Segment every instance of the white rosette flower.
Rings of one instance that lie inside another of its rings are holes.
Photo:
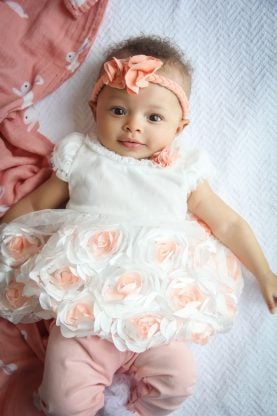
[[[61,327],[61,332],[63,336],[69,338],[77,336],[77,337],[93,335],[95,334],[94,327],[94,303],[93,299],[90,294],[86,293],[80,295],[73,300],[69,301],[65,301],[59,304],[57,309],[57,313],[56,324]]]
[[[197,245],[189,247],[189,252],[188,261],[186,267],[186,272],[194,277],[197,281],[200,288],[213,299],[214,299],[221,293],[229,292],[229,294],[233,293],[237,297],[241,294],[243,283],[240,271],[240,266],[238,261],[229,250],[224,247],[221,243],[215,240],[210,240]],[[216,313],[215,308],[213,308],[215,313]]]
[[[95,302],[94,305],[94,319],[95,317],[94,326],[94,330],[95,334],[103,338],[112,340],[111,339],[111,326],[113,322],[113,319],[105,313],[101,307],[101,303],[99,306],[97,302]]]
[[[209,273],[210,272],[215,276],[218,272],[218,267],[220,263],[218,255],[219,245],[223,247],[221,243],[217,241],[203,222],[203,224],[195,219],[192,219],[185,222],[185,227],[189,240],[187,262],[186,267],[189,273],[196,276],[204,271]]]
[[[29,258],[40,251],[46,240],[46,237],[42,235],[38,232],[31,228],[25,227],[17,223],[11,223],[2,228],[1,232],[0,253],[0,260],[4,263],[11,266],[16,267],[22,264]]]
[[[221,291],[214,299],[213,308],[218,319],[222,327],[222,330],[229,330],[232,325],[234,318],[237,313],[237,299],[236,297],[227,286],[225,288],[221,286]]]
[[[177,322],[173,319],[167,319],[166,317],[162,317],[157,314],[152,313],[146,314],[135,315],[127,319],[116,320],[111,327],[112,340],[116,347],[121,351],[130,350],[139,353],[156,346],[169,342],[174,339],[177,333]]]
[[[24,284],[16,282],[16,277],[18,270],[0,263],[0,273],[1,279],[0,285],[1,301],[1,314],[3,310],[14,310],[17,308],[21,308],[27,304],[30,305],[30,299],[24,297],[23,292]]]
[[[37,318],[34,312],[41,311],[38,300],[38,298],[26,296],[25,291],[25,285],[17,280],[18,274],[19,271],[3,264],[0,264],[0,273],[1,277],[0,282],[0,315],[11,322],[15,324],[22,322],[28,323],[37,321],[42,318]]]
[[[177,230],[164,228],[153,228],[149,230],[142,230],[133,246],[134,252],[142,262],[152,266],[158,268],[168,271],[172,271],[179,268],[186,262],[187,254],[187,247],[188,245],[185,233]]]
[[[113,262],[116,257],[120,255],[126,245],[126,234],[120,226],[101,225],[99,226],[94,223],[87,222],[76,226],[73,232],[67,235],[64,241],[65,250],[65,254],[69,261],[75,264],[86,263],[90,265],[91,269],[99,272],[100,271],[109,264]]]
[[[105,311],[106,315],[113,319],[116,318],[122,319],[128,314],[137,312],[137,310],[144,311],[159,311],[158,299],[161,286],[161,275],[149,268],[142,268],[138,266],[125,264],[120,267],[112,266],[108,268],[99,276],[99,281],[102,285],[96,291],[92,286],[90,291],[94,292],[94,296],[100,309]]]
[[[205,271],[206,273],[210,271],[214,275],[216,275],[218,271],[218,267],[220,267],[220,261],[216,245],[213,240],[207,239],[209,240],[204,241],[194,244],[192,240],[189,245],[188,250],[188,254],[187,269],[190,273],[196,275]]]
[[[2,294],[5,287],[14,276],[16,272],[16,269],[15,269],[10,266],[0,262],[0,295]]]
[[[67,258],[59,258],[55,261],[49,262],[49,264],[44,264],[42,268],[36,266],[29,274],[29,282],[31,283],[26,282],[25,292],[29,295],[35,294],[39,296],[41,305],[43,309],[51,309],[53,308],[63,301],[71,300],[83,293],[86,289],[87,281],[93,279],[93,276],[86,275],[82,266],[69,264]]]
[[[219,256],[221,253],[221,261],[219,269],[219,275],[218,280],[221,288],[223,284],[223,290],[233,294],[237,298],[239,297],[242,291],[243,287],[243,281],[241,271],[241,265],[239,261],[231,251],[224,247],[219,250]]]
[[[238,259],[237,258],[231,251],[227,250],[226,259],[226,266],[228,275],[232,278],[234,282],[234,286],[238,287],[240,288],[242,284],[242,280],[241,265]]]
[[[202,345],[204,345],[208,343],[210,337],[220,330],[220,328],[217,322],[207,318],[206,321],[200,317],[198,321],[196,316],[195,319],[187,322],[182,331],[179,332],[179,336],[182,336],[183,339]]]
[[[190,277],[185,271],[181,270],[175,272],[170,275],[169,282],[166,291],[166,297],[173,312],[175,316],[184,320],[193,317],[193,316],[206,308],[209,302],[209,298],[206,293],[201,287],[195,279]]]

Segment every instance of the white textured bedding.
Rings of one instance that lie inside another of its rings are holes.
[[[56,142],[72,130],[86,132],[91,127],[91,117],[87,104],[90,88],[95,79],[104,49],[113,42],[142,33],[169,36],[184,50],[195,68],[191,104],[191,124],[185,132],[187,140],[205,148],[210,154],[219,171],[213,186],[223,198],[246,218],[254,230],[274,270],[277,271],[277,43],[276,25],[277,19],[277,0],[151,0],[141,0],[137,2],[130,0],[109,0],[107,11],[93,47],[85,63],[70,80],[36,106],[40,116],[41,131]],[[254,278],[245,271],[245,287],[240,304],[239,313],[231,332],[216,337],[206,346],[192,346],[198,359],[199,379],[194,396],[187,400],[183,408],[173,415],[178,416],[277,416],[277,316],[273,317],[268,313]]]

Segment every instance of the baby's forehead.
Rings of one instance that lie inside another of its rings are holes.
[[[190,94],[191,84],[191,75],[187,74],[182,70],[175,65],[165,63],[157,72],[158,75],[160,75],[164,76],[180,85],[183,88],[188,98]]]
[[[146,88],[141,88],[138,94],[132,94],[128,93],[126,89],[120,89],[111,87],[107,85],[104,87],[99,95],[103,99],[106,104],[118,106],[126,106],[132,108],[133,110],[137,109],[154,112],[168,112],[172,111],[176,112],[179,109],[181,113],[181,107],[176,96],[172,91],[157,84],[151,84]]]

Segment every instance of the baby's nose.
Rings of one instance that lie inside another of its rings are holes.
[[[125,124],[124,127],[125,131],[134,132],[142,132],[143,130],[143,121],[140,116],[134,115],[130,115],[127,119]]]

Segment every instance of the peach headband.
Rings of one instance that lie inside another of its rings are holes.
[[[141,55],[137,55],[124,59],[111,58],[113,59],[104,63],[104,74],[99,78],[94,87],[92,92],[91,99],[92,102],[96,103],[99,93],[106,84],[114,88],[123,89],[125,88],[129,94],[138,94],[140,88],[145,88],[151,83],[160,85],[172,91],[177,97],[181,106],[183,115],[183,119],[186,119],[188,114],[188,100],[184,91],[180,85],[172,80],[164,76],[156,74],[155,73],[164,63],[160,60],[151,56]]]

